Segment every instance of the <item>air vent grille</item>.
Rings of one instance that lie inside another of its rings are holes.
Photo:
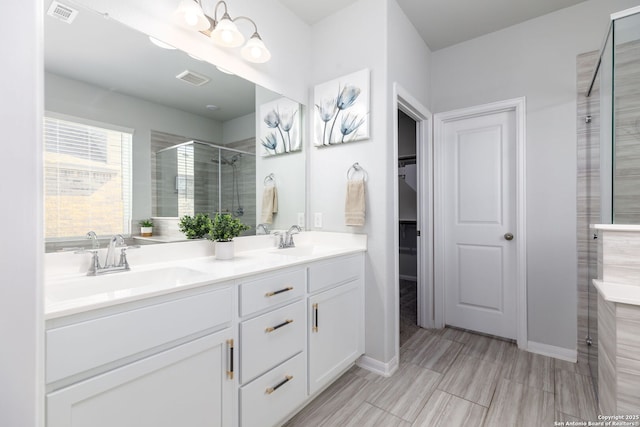
[[[201,86],[205,84],[211,80],[207,77],[189,70],[186,70],[176,76],[178,79],[195,86]]]
[[[78,11],[70,7],[56,1],[53,1],[50,6],[47,12],[48,15],[70,24],[77,17]]]

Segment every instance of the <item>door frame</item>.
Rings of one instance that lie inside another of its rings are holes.
[[[444,200],[445,196],[444,185],[445,170],[444,159],[444,125],[450,122],[496,113],[511,111],[515,112],[516,139],[516,158],[515,162],[516,176],[516,213],[515,224],[516,264],[516,298],[517,338],[518,348],[527,349],[527,286],[526,225],[526,97],[521,97],[435,114],[434,119],[434,234],[434,274],[434,308],[435,328],[444,328],[445,295],[444,274],[445,262],[444,245],[445,241],[444,230]]]
[[[394,280],[395,340],[396,356],[399,356],[399,227],[398,154],[398,111],[400,110],[416,121],[417,126],[416,130],[417,190],[417,225],[421,233],[421,237],[417,239],[417,273],[418,325],[425,328],[433,327],[433,249],[433,144],[432,140],[433,130],[433,114],[399,84],[393,83],[393,102],[392,106],[393,116],[393,167],[393,226],[394,269],[393,276]]]

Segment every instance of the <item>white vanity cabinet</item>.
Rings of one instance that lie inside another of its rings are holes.
[[[239,393],[240,411],[240,423],[242,427],[272,426],[281,421],[306,400],[306,312],[305,307],[306,267],[297,267],[280,272],[271,273],[242,281],[240,285],[240,312],[243,316],[239,325],[240,387]]]
[[[66,322],[60,319],[47,329],[47,375],[46,418],[48,427],[124,427],[233,426],[234,390],[233,368],[234,328],[232,324],[233,289],[228,287],[167,300],[150,300],[143,304],[119,312],[115,307],[99,317]]]
[[[253,268],[250,273],[226,274],[222,280],[210,271],[211,281],[166,292],[130,299],[123,297],[117,302],[50,316],[46,326],[46,427],[174,427],[178,426],[269,427],[281,425],[354,363],[364,353],[364,252],[343,252],[319,259],[302,259],[291,256],[274,257],[278,267]],[[129,291],[116,289],[124,296]]]
[[[242,316],[239,328],[240,332],[240,427],[264,427],[277,425],[290,416],[318,391],[334,380],[364,353],[364,255],[359,253],[310,263],[304,266],[243,281],[240,285],[240,312]]]
[[[312,395],[332,381],[364,353],[364,289],[363,285],[364,269],[363,254],[358,254],[314,263],[309,268],[309,278],[308,317],[309,325],[308,346],[309,394]]]

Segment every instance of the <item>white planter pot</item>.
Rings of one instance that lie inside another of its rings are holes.
[[[234,258],[234,244],[233,240],[228,242],[215,242],[215,255],[216,259],[223,260],[229,260]]]
[[[140,227],[140,236],[143,237],[151,237],[152,235],[152,233],[153,227]]]

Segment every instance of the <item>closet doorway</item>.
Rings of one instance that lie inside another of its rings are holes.
[[[398,110],[398,198],[399,218],[398,225],[399,245],[398,249],[399,265],[399,293],[400,315],[400,346],[419,328],[417,315],[418,309],[418,237],[417,216],[418,204],[416,139],[417,127],[416,121],[401,110]]]
[[[433,327],[433,202],[432,163],[431,114],[418,102],[396,86],[395,155],[396,221],[396,243],[395,247],[398,321],[398,348],[421,327],[428,328]]]

